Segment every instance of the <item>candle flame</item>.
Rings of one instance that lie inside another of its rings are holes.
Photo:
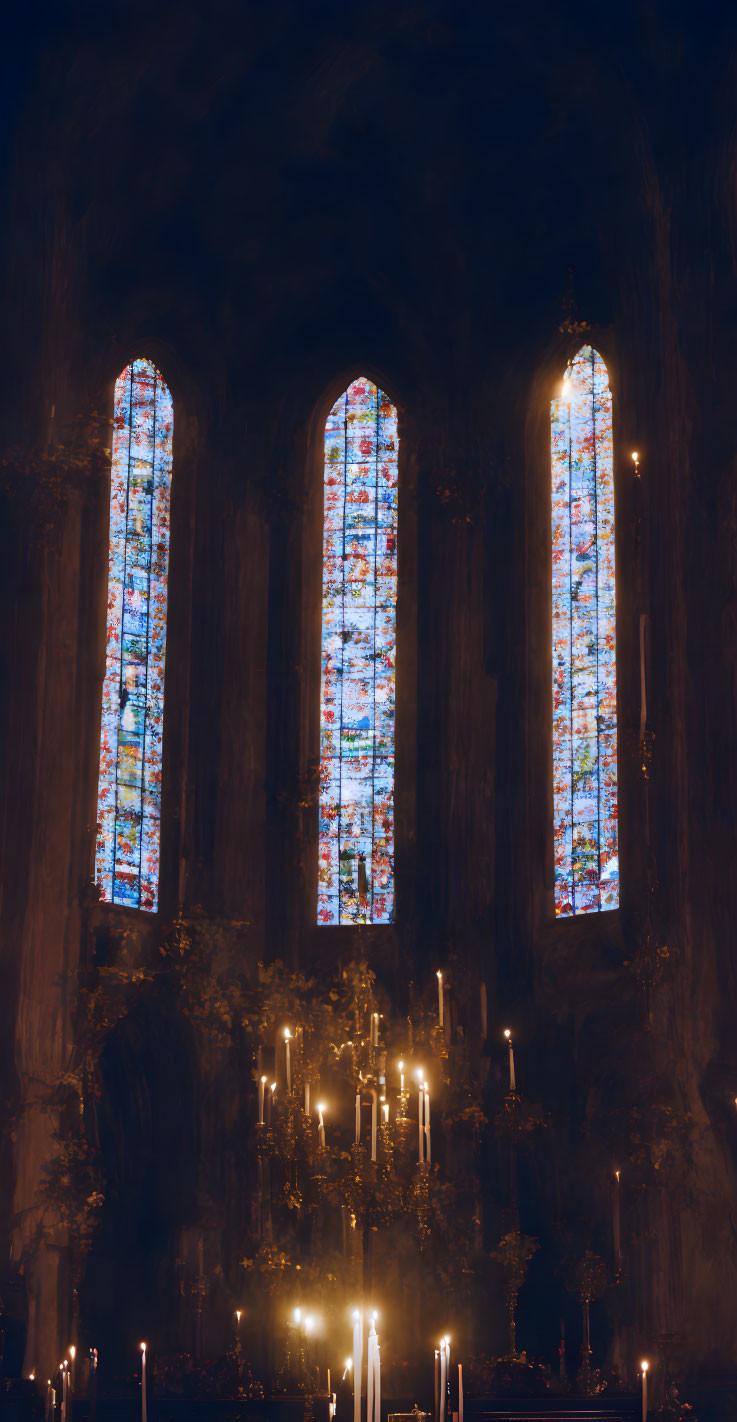
[[[71,1345],[68,1350],[69,1357],[74,1361],[76,1354],[76,1347],[73,1345]]]
[[[277,1083],[275,1081],[271,1083],[270,1089],[273,1094],[275,1092]]]
[[[438,970],[436,974],[437,978],[441,981],[443,976],[442,971]]]
[[[140,1348],[143,1354],[145,1354],[147,1346],[145,1342],[141,1342],[140,1344]]]
[[[348,1357],[345,1361],[345,1366],[346,1370],[352,1369],[352,1358]]]
[[[635,463],[637,463],[639,459],[639,453],[634,451],[632,453],[632,458]]]
[[[505,1029],[504,1032],[504,1037],[508,1040],[512,1039],[511,1038],[511,1030],[509,1029]]]
[[[620,1179],[620,1170],[616,1169],[614,1173],[614,1174],[617,1181],[618,1183]]]
[[[400,1072],[402,1072],[404,1068],[404,1064],[402,1060],[401,1059],[398,1063],[398,1068]]]
[[[298,1324],[301,1320],[301,1308],[298,1307],[293,1310],[293,1316],[295,1324]]]
[[[414,1073],[415,1077],[418,1082],[422,1082],[423,1078],[423,1072],[421,1068],[419,1068]]]
[[[262,1075],[260,1079],[262,1084],[265,1084],[268,1078],[264,1075]]]
[[[353,1318],[354,1322],[358,1322],[360,1318],[360,1313],[358,1309],[354,1307],[353,1314]]]
[[[237,1309],[235,1315],[238,1322],[240,1322],[240,1320],[242,1315],[242,1311]]]
[[[285,1040],[289,1040],[291,1037],[291,1033],[289,1027],[285,1027],[283,1033]]]
[[[327,1106],[323,1103],[319,1103],[316,1108],[319,1114],[321,1114],[327,1110]]]
[[[643,1374],[647,1372],[649,1368],[649,1364],[647,1360],[643,1360],[641,1363],[641,1370]]]

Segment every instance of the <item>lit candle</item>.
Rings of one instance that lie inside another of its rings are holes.
[[[61,1376],[61,1390],[62,1394],[61,1409],[61,1422],[66,1422],[67,1414],[67,1388],[68,1384],[67,1365],[67,1360],[60,1364]]]
[[[264,1124],[264,1107],[265,1091],[266,1077],[262,1075],[259,1080],[258,1087],[259,1122],[260,1126]]]
[[[142,1409],[141,1414],[142,1422],[147,1422],[147,1401],[146,1378],[146,1342],[140,1344],[142,1362],[141,1381],[141,1389]]]
[[[76,1347],[72,1344],[68,1350],[68,1355],[70,1360],[69,1369],[69,1391],[70,1397],[73,1396],[74,1388],[75,1361],[76,1357]]]
[[[373,1042],[374,1046],[378,1047],[379,1041],[378,1037],[379,1015],[378,1013],[373,1013]]]
[[[512,1035],[510,1029],[505,1029],[504,1035],[508,1042],[509,1058],[510,1092],[514,1093],[516,1090],[516,1084],[514,1058],[512,1039]]]
[[[383,1119],[383,1123],[388,1126],[389,1118],[389,1104],[385,1102],[382,1105]]]
[[[46,1409],[45,1418],[46,1422],[52,1422],[56,1401],[56,1393],[49,1378],[47,1382]]]
[[[323,1114],[326,1108],[324,1103],[319,1103],[317,1107],[319,1121],[318,1128],[319,1143],[321,1151],[326,1149],[326,1143]]]
[[[268,1118],[270,1124],[273,1112],[273,1103],[275,1098],[276,1086],[276,1082],[271,1082],[268,1100]]]
[[[239,1342],[240,1340],[240,1322],[242,1314],[241,1310],[235,1310],[236,1326],[236,1336]]]
[[[360,1142],[361,1126],[361,1098],[360,1091],[357,1091],[355,1105],[355,1142],[357,1146]]]
[[[399,1061],[398,1066],[400,1077],[400,1094],[403,1098],[405,1089],[404,1080],[404,1065],[403,1061]]]
[[[436,1348],[435,1353],[435,1422],[439,1422],[440,1388],[440,1351]]]
[[[423,1104],[424,1100],[422,1075],[418,1072],[418,1163],[422,1165],[424,1156],[423,1139]]]
[[[284,1027],[285,1051],[285,1064],[286,1086],[287,1094],[291,1093],[291,1073],[290,1050],[290,1039],[291,1035],[289,1027]]]
[[[643,1360],[641,1364],[642,1388],[642,1422],[647,1422],[647,1412],[648,1408],[647,1399],[647,1374],[649,1365],[647,1361]]]
[[[310,1082],[305,1082],[305,1099],[304,1114],[309,1117],[310,1113]]]
[[[613,1202],[613,1236],[615,1259],[617,1270],[621,1268],[621,1208],[620,1185],[620,1172],[617,1168],[614,1173]]]
[[[445,1339],[442,1339],[440,1347],[440,1399],[439,1422],[446,1422],[446,1367],[447,1363],[445,1345]]]
[[[462,1364],[458,1363],[458,1422],[463,1422],[464,1414],[463,1377],[462,1374]]]
[[[443,974],[439,969],[436,974],[438,983],[438,1025],[441,1030],[444,1025],[444,1005]]]
[[[374,1383],[374,1404],[375,1422],[381,1422],[381,1379],[380,1356],[380,1345],[377,1337],[374,1352],[374,1368],[375,1372]]]
[[[353,1364],[354,1422],[361,1422],[361,1393],[362,1371],[362,1347],[363,1343],[362,1330],[362,1315],[357,1308],[353,1313]]]
[[[431,1163],[431,1138],[430,1115],[430,1102],[429,1091],[427,1081],[424,1084],[424,1105],[425,1127],[426,1157],[428,1163]]]
[[[374,1088],[372,1091],[372,1114],[371,1137],[371,1157],[372,1161],[376,1161],[378,1104],[377,1093]]]

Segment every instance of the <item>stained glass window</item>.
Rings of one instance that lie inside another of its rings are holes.
[[[552,402],[552,580],[555,911],[558,917],[617,908],[619,901],[619,862],[618,858],[614,505],[612,403],[605,363],[590,346],[582,347],[565,373],[562,394]]]
[[[115,385],[110,507],[106,668],[103,695],[98,805],[96,876],[103,900],[155,912],[158,906],[162,756],[173,413],[171,395],[158,369],[147,359],[137,359],[120,374]]]
[[[319,924],[384,924],[392,921],[394,905],[394,751],[397,560],[397,482],[398,436],[397,411],[386,396],[367,378],[356,379],[334,404],[326,423],[324,445],[324,509],[318,919]]]

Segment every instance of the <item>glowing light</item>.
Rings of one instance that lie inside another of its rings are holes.
[[[284,1040],[291,1040],[291,1032],[288,1026],[283,1029]]]
[[[271,1083],[270,1088],[271,1092],[273,1093],[275,1092],[277,1083],[275,1081]]]
[[[643,1360],[640,1366],[643,1373],[647,1372],[649,1368],[649,1363],[647,1360]]]
[[[632,459],[636,464],[639,460],[639,456],[638,452],[632,452]]]
[[[394,756],[397,553],[398,420],[395,406],[369,379],[359,378],[350,385],[333,407],[325,425],[319,841],[317,923],[392,923],[394,911]]]
[[[312,1316],[308,1315],[304,1321],[304,1329],[306,1334],[311,1334],[314,1328],[315,1321]]]
[[[296,1326],[300,1323],[302,1316],[301,1308],[296,1307],[293,1312],[293,1319]]]
[[[262,1075],[260,1079],[263,1084],[265,1084],[268,1078],[264,1075]]]
[[[71,1360],[74,1361],[76,1356],[76,1349],[75,1345],[71,1345],[68,1350],[68,1354]]]
[[[354,1309],[352,1315],[354,1323],[359,1322],[360,1318],[360,1312],[358,1309]]]
[[[154,912],[158,909],[161,795],[173,419],[172,397],[158,370],[148,359],[136,359],[120,375],[115,384],[108,556],[106,669],[103,686],[97,817],[96,878],[102,900]]]
[[[316,1109],[321,1115],[327,1111],[327,1107],[325,1103],[318,1103]]]
[[[590,346],[582,346],[565,375],[570,398],[551,402],[552,509],[553,771],[554,912],[559,917],[617,909],[619,896],[614,501],[612,402],[605,363]]]
[[[346,1358],[345,1363],[345,1369],[349,1371],[352,1367],[352,1358]]]
[[[509,1029],[505,1029],[504,1032],[504,1036],[508,1041],[511,1037],[511,1030]]]
[[[145,1342],[141,1342],[140,1345],[140,1350],[145,1354],[147,1346]]]

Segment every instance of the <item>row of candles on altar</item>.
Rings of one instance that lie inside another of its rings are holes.
[[[464,1396],[462,1363],[457,1364],[457,1412],[451,1411],[451,1384],[450,1337],[445,1334],[434,1354],[435,1422],[464,1422]],[[378,1312],[374,1311],[370,1314],[367,1344],[367,1399],[366,1422],[381,1422],[381,1356],[377,1330]],[[364,1339],[364,1315],[361,1309],[353,1309],[353,1356],[346,1359],[343,1380],[352,1370],[353,1378],[354,1422],[361,1422]],[[67,1422],[74,1389],[74,1370],[77,1348],[70,1346],[67,1357],[59,1365],[61,1391],[60,1422]],[[141,1420],[147,1422],[147,1385],[146,1366],[147,1344],[141,1341]],[[643,1360],[640,1365],[641,1383],[642,1422],[647,1422],[649,1361]],[[56,1391],[50,1378],[47,1384],[45,1422],[53,1422],[56,1405]],[[303,1320],[301,1309],[295,1308],[293,1318],[295,1327],[303,1326],[306,1336],[312,1332],[314,1321],[309,1314]],[[331,1422],[335,1415],[336,1403],[328,1367],[327,1382]],[[97,1370],[98,1354],[96,1349],[90,1349],[90,1365],[93,1375]],[[242,1311],[238,1309],[235,1314],[238,1336]],[[28,1376],[35,1381],[35,1370]]]

